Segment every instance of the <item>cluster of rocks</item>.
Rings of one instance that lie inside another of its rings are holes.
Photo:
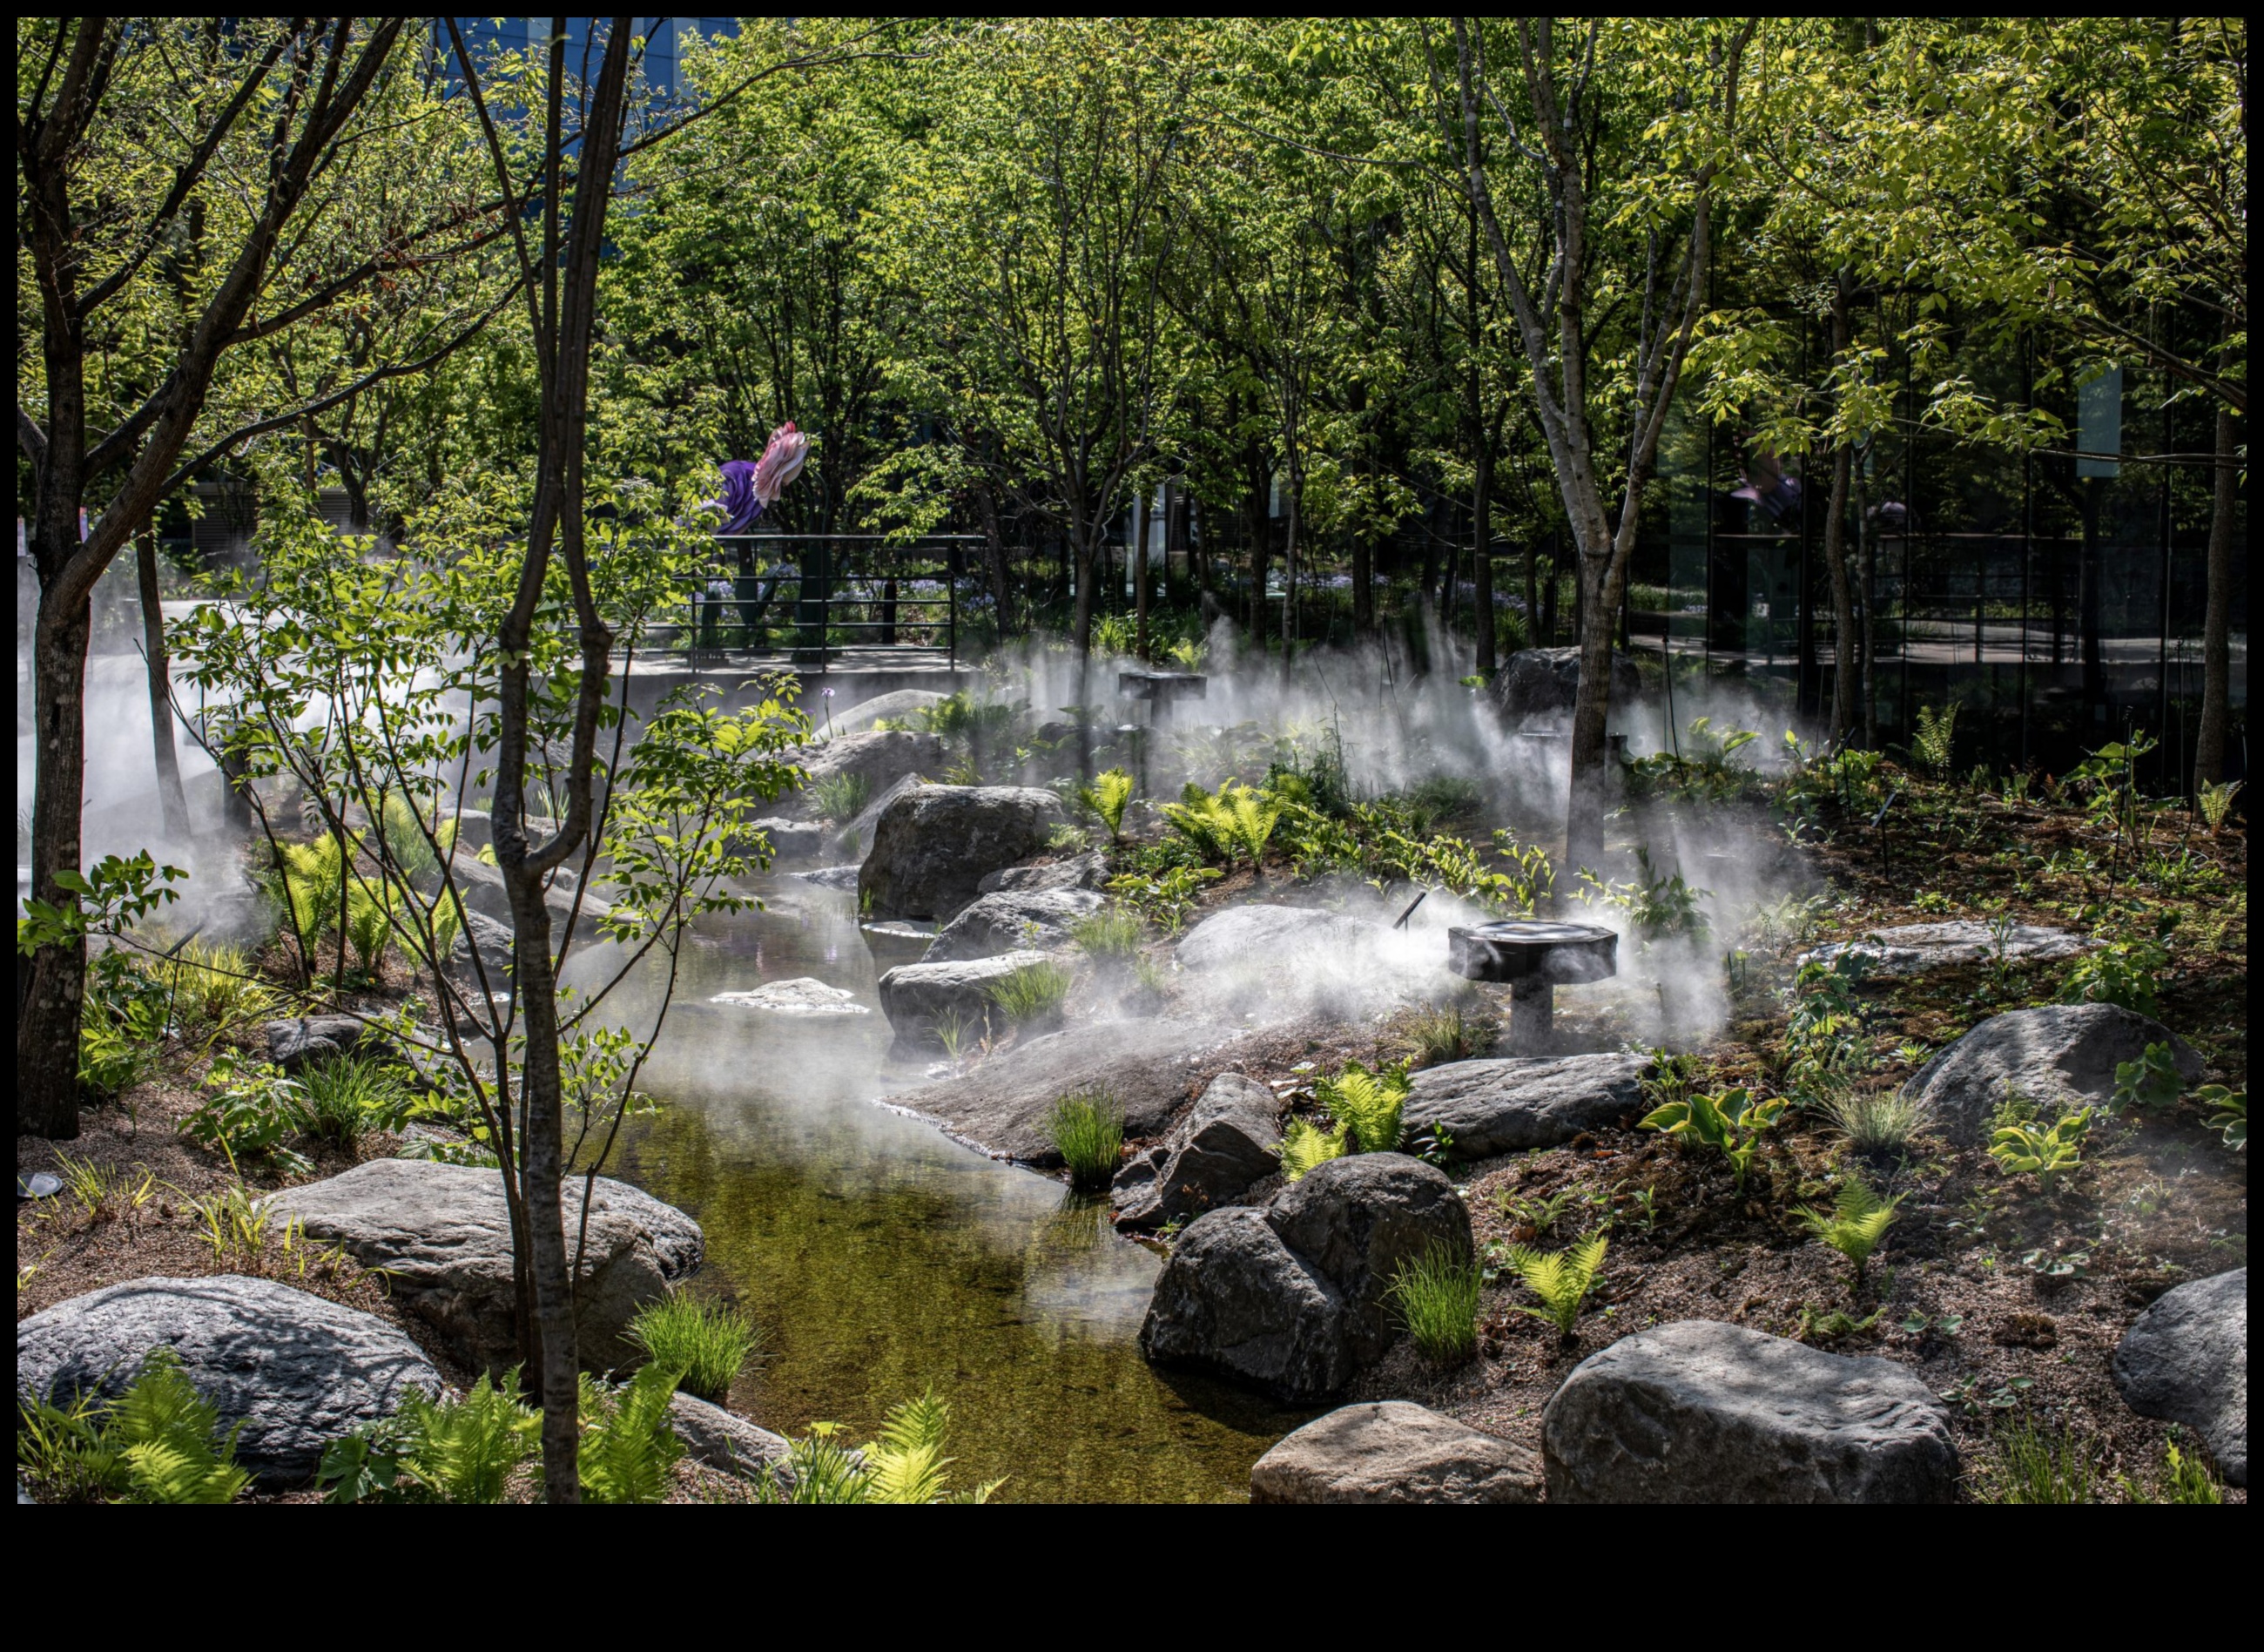
[[[1329,1161],[1285,1189],[1266,1206],[1230,1206],[1200,1216],[1180,1233],[1157,1284],[1139,1338],[1143,1354],[1152,1361],[1208,1370],[1294,1403],[1337,1394],[1362,1369],[1381,1358],[1395,1336],[1388,1292],[1401,1268],[1437,1248],[1466,1257],[1472,1248],[1469,1213],[1449,1182],[1436,1168],[1402,1153],[1371,1153]]]

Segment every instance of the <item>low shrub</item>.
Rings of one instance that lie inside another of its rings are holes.
[[[760,1351],[765,1338],[752,1319],[741,1310],[676,1292],[638,1309],[624,1335],[656,1365],[678,1372],[678,1386],[697,1397],[720,1402],[744,1365]]]

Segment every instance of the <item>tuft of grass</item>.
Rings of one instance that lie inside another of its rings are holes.
[[[2041,1426],[2027,1416],[2019,1415],[1995,1430],[1992,1459],[1985,1468],[1985,1502],[2009,1504],[2083,1504],[2098,1501],[2099,1474],[2094,1442]]]
[[[1601,1231],[1562,1252],[1543,1253],[1520,1246],[1510,1248],[1506,1255],[1506,1265],[1543,1304],[1539,1307],[1519,1306],[1517,1311],[1553,1323],[1565,1342],[1573,1340],[1578,1314],[1603,1264],[1607,1250],[1607,1235]]]
[[[810,785],[809,794],[820,817],[845,825],[861,814],[870,797],[870,782],[867,776],[851,773],[840,773],[824,776]]]
[[[265,1016],[273,1006],[275,994],[268,986],[258,979],[253,959],[242,947],[191,942],[179,949],[166,968],[177,1009],[182,1018],[215,1030],[224,1030]]]
[[[1145,925],[1136,912],[1121,906],[1098,912],[1072,922],[1070,932],[1080,949],[1098,964],[1122,964],[1138,957]]]
[[[1121,1160],[1123,1134],[1123,1117],[1121,1104],[1105,1088],[1067,1093],[1056,1099],[1040,1130],[1065,1158],[1073,1188],[1106,1188],[1113,1179]]]
[[[760,1353],[765,1338],[751,1317],[738,1309],[676,1292],[644,1306],[633,1317],[624,1335],[653,1365],[678,1372],[676,1386],[696,1397],[720,1402],[747,1363]]]
[[[1792,1213],[1827,1246],[1840,1252],[1853,1263],[1858,1283],[1862,1279],[1866,1263],[1896,1219],[1902,1195],[1882,1200],[1860,1177],[1851,1175],[1840,1189],[1832,1211],[1828,1214],[1803,1205]]]
[[[297,1079],[306,1133],[315,1139],[350,1148],[364,1135],[375,1131],[397,1129],[406,1116],[411,1099],[395,1066],[363,1058],[351,1056],[308,1065]]]
[[[1436,1363],[1457,1363],[1469,1359],[1476,1351],[1477,1315],[1484,1276],[1477,1259],[1435,1241],[1419,1256],[1401,1264],[1388,1292],[1419,1353]]]
[[[1457,1005],[1423,1011],[1412,1016],[1406,1024],[1406,1037],[1419,1067],[1469,1059],[1477,1053],[1491,1030]]]
[[[2170,1504],[2220,1505],[2224,1502],[2224,1488],[2202,1457],[2187,1453],[2181,1448],[2173,1430],[2172,1437],[2166,1442],[2159,1502]]]
[[[1904,1152],[1924,1123],[1924,1109],[1898,1088],[1865,1091],[1841,1088],[1822,1098],[1820,1110],[1853,1150],[1867,1155],[1891,1156]]]
[[[154,1198],[155,1176],[146,1167],[136,1165],[134,1173],[58,1151],[55,1168],[63,1184],[64,1194],[90,1226],[130,1217]]]
[[[1012,1024],[1021,1024],[1047,1021],[1058,1016],[1073,982],[1073,974],[1067,967],[1049,961],[1020,967],[990,985],[988,995]]]

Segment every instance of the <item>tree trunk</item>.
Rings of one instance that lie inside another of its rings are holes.
[[[83,666],[91,632],[91,606],[83,596],[73,606],[41,604],[34,639],[36,755],[32,888],[38,898],[61,906],[76,899],[56,881],[59,872],[80,870],[83,780],[85,750],[83,695]],[[78,1136],[77,1053],[84,992],[85,948],[83,938],[39,948],[28,960],[18,955],[18,1131],[57,1140]]]
[[[2217,408],[2214,446],[2213,510],[2208,550],[2203,644],[2203,694],[2195,745],[2195,784],[2217,783],[2224,778],[2230,698],[2230,625],[2239,479],[2234,416],[2222,402]]]
[[[1855,729],[1859,673],[1856,660],[1857,623],[1854,587],[1846,539],[1846,520],[1852,478],[1853,451],[1844,436],[1833,448],[1831,486],[1823,539],[1823,550],[1830,581],[1834,620],[1834,679],[1831,726],[1832,741],[1843,746],[1849,743]],[[1831,316],[1831,346],[1835,367],[1844,360],[1852,343],[1852,324],[1844,279],[1834,287]]]
[[[1076,650],[1081,659],[1090,650],[1097,579],[1095,550],[1087,536],[1081,514],[1074,520],[1071,526],[1074,566],[1073,638]]]
[[[1136,610],[1136,657],[1144,662],[1149,657],[1149,630],[1151,585],[1149,550],[1149,494],[1143,486],[1133,500],[1132,520],[1132,552]]]
[[[1602,870],[1605,754],[1613,657],[1612,620],[1619,607],[1615,559],[1607,549],[1601,553],[1581,553],[1576,564],[1578,615],[1579,669],[1570,743],[1571,770],[1565,855],[1558,877],[1567,887],[1581,869]]]
[[[170,695],[170,673],[163,628],[156,534],[146,530],[136,541],[137,582],[142,615],[148,689],[151,717],[154,759],[165,829],[169,838],[177,843],[186,841],[191,827],[180,775]]]
[[[1266,591],[1271,549],[1270,477],[1260,464],[1257,472],[1258,480],[1249,500],[1251,584],[1247,610],[1247,628],[1252,637],[1262,639],[1266,624]]]
[[[1498,668],[1494,614],[1491,516],[1494,455],[1486,433],[1481,427],[1473,492],[1473,521],[1476,649],[1475,671],[1491,679]]]
[[[976,488],[976,499],[985,540],[986,567],[1001,642],[1011,634],[1009,608],[1010,584],[1008,562],[994,498],[987,484]]]

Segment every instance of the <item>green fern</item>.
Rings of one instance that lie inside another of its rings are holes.
[[[1551,1322],[1564,1340],[1572,1340],[1579,1312],[1601,1269],[1607,1251],[1607,1235],[1601,1231],[1562,1252],[1541,1252],[1521,1246],[1510,1248],[1506,1255],[1506,1265],[1542,1302],[1542,1307],[1520,1306],[1516,1311]]]
[[[1937,781],[1948,776],[1953,760],[1955,731],[1958,707],[1954,702],[1939,708],[1920,706],[1917,714],[1912,745],[1912,756]]]
[[[648,1364],[621,1389],[610,1391],[586,1372],[582,1379],[579,1468],[584,1499],[591,1503],[646,1504],[661,1503],[669,1489],[671,1469],[684,1452],[670,1423],[670,1407],[679,1379],[676,1371]]]
[[[1348,1125],[1340,1122],[1333,1131],[1324,1132],[1309,1120],[1292,1118],[1285,1129],[1279,1151],[1282,1173],[1287,1181],[1295,1183],[1323,1163],[1343,1155],[1347,1148]]]
[[[1254,870],[1261,870],[1264,854],[1281,812],[1281,803],[1269,795],[1229,778],[1214,796],[1190,783],[1179,804],[1164,805],[1165,821],[1196,847],[1207,859],[1231,862],[1237,851],[1248,858]]]
[[[948,1404],[930,1390],[890,1409],[877,1438],[858,1452],[848,1447],[837,1423],[817,1423],[808,1437],[793,1443],[788,1458],[789,1480],[765,1473],[763,1490],[766,1499],[796,1503],[922,1505],[986,1503],[1003,1481],[992,1481],[961,1493],[951,1492],[947,1471],[955,1459],[942,1454],[950,1417]]]
[[[1317,1087],[1317,1096],[1340,1126],[1348,1128],[1352,1151],[1365,1153],[1397,1151],[1402,1139],[1404,1106],[1411,1089],[1403,1068],[1394,1066],[1372,1073],[1357,1062],[1349,1062],[1334,1081],[1324,1080]]]
[[[49,1494],[76,1500],[116,1498],[133,1503],[180,1504],[229,1503],[250,1484],[250,1474],[234,1461],[237,1429],[221,1432],[216,1407],[199,1394],[171,1347],[151,1350],[127,1390],[105,1408],[93,1395],[82,1395],[66,1408],[41,1400],[19,1399],[18,1452],[19,1471]]]
[[[539,1446],[541,1418],[521,1396],[517,1366],[495,1382],[483,1373],[459,1401],[436,1401],[417,1390],[409,1391],[395,1416],[334,1441],[325,1452],[317,1477],[333,1504],[363,1502],[492,1504],[503,1502],[513,1473],[532,1458]]]
[[[1846,1256],[1853,1263],[1858,1283],[1862,1279],[1867,1262],[1895,1220],[1903,1195],[1883,1200],[1859,1177],[1850,1176],[1836,1196],[1833,1210],[1828,1214],[1805,1206],[1796,1209],[1794,1215],[1828,1246]]]
[[[1079,787],[1077,796],[1080,805],[1102,820],[1109,831],[1112,842],[1121,841],[1122,819],[1135,790],[1134,776],[1121,769],[1109,769],[1097,775],[1092,785]]]

